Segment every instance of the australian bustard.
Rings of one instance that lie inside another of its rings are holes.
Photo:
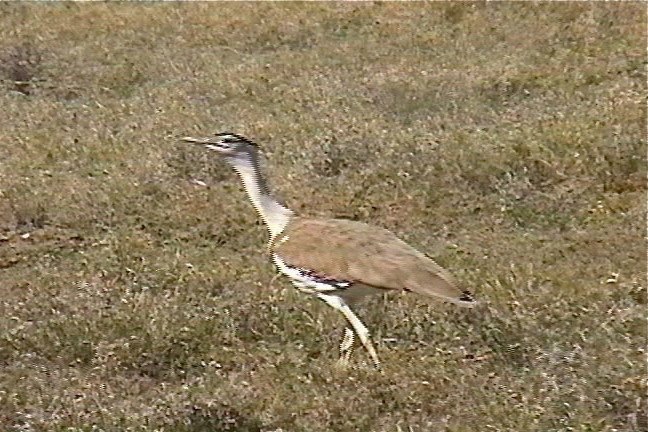
[[[379,360],[366,327],[351,309],[349,305],[365,295],[390,291],[410,291],[468,307],[475,306],[475,301],[469,292],[459,289],[454,279],[448,272],[422,253],[405,243],[388,230],[359,222],[340,219],[320,219],[297,216],[273,198],[260,167],[259,161],[260,155],[257,145],[243,136],[231,133],[219,133],[205,138],[184,137],[183,141],[200,145],[221,155],[237,172],[254,207],[269,230],[270,237],[268,246],[273,262],[281,273],[289,277],[294,285],[301,291],[315,296],[341,312],[350,324],[345,330],[340,346],[340,363],[344,365],[348,363],[355,342],[354,331],[368,352],[375,366],[379,368]]]

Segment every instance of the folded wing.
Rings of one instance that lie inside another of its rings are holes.
[[[295,218],[275,240],[272,246],[273,253],[278,254],[284,262],[292,266],[310,270],[335,279],[344,280],[386,290],[405,290],[439,298],[464,306],[473,306],[475,302],[469,293],[460,289],[452,276],[435,262],[401,240],[388,230],[354,221],[335,219],[307,219]]]

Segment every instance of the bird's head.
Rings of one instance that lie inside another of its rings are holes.
[[[234,166],[246,165],[255,159],[258,149],[257,145],[250,140],[240,135],[228,132],[224,132],[201,138],[187,137],[181,138],[182,141],[202,146],[208,149],[216,152],[220,155],[229,163]]]

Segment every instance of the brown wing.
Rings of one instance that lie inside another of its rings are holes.
[[[358,222],[336,219],[315,219],[295,218],[277,238],[271,248],[288,265],[315,271],[320,274],[337,279],[350,281],[384,289],[400,290],[404,289],[427,295],[439,297],[452,302],[468,306],[475,302],[467,293],[458,288],[452,276],[445,270],[430,259],[398,238],[388,230]]]

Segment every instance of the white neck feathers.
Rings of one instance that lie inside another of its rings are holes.
[[[261,174],[257,161],[249,160],[238,160],[230,162],[240,177],[248,196],[254,207],[266,225],[272,240],[277,235],[283,231],[293,215],[292,211],[278,203],[271,195],[266,184],[264,179]]]

